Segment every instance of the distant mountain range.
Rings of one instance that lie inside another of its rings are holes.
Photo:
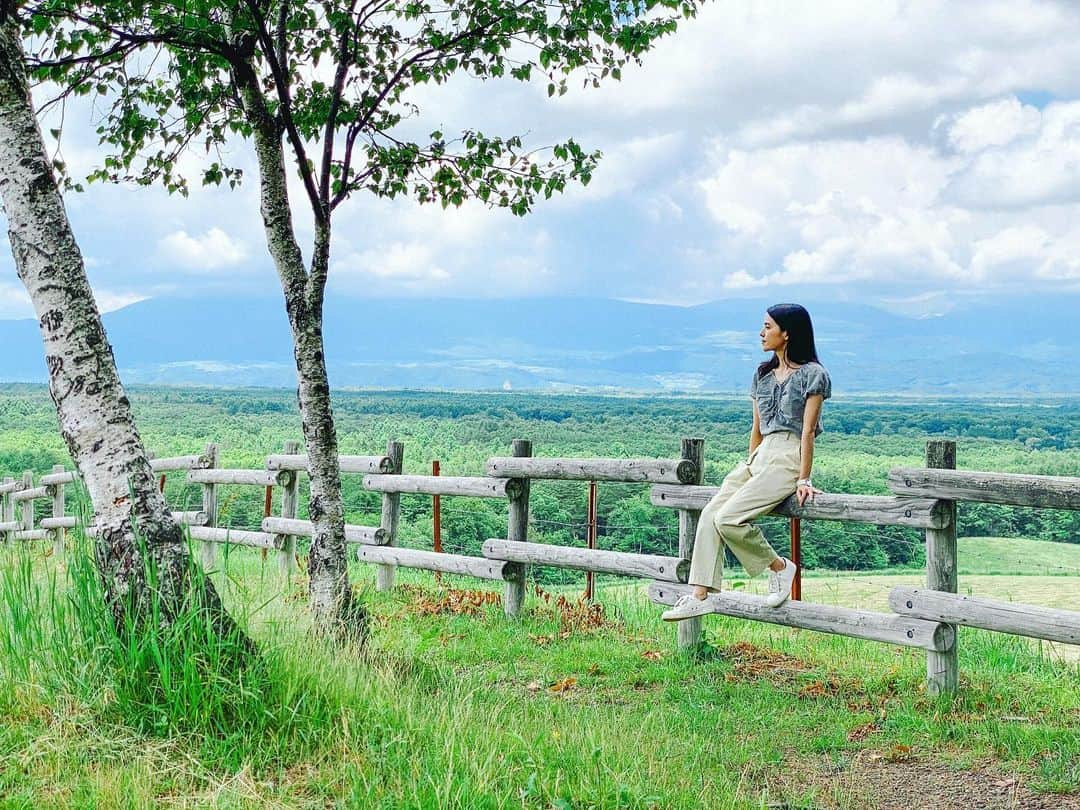
[[[326,333],[331,381],[335,387],[502,389],[742,393],[747,389],[753,366],[763,358],[756,337],[767,301],[742,299],[712,302],[689,308],[601,299],[541,298],[502,300],[334,298],[327,303]],[[832,374],[836,393],[937,394],[1080,394],[1080,376],[1071,368],[1080,354],[1080,339],[1073,328],[1080,309],[1080,294],[969,304],[941,317],[913,319],[863,305],[810,301],[822,359]],[[105,324],[126,383],[278,387],[295,385],[289,330],[279,298],[175,299],[146,300],[105,316]],[[0,321],[0,381],[45,381],[39,333],[34,320]]]

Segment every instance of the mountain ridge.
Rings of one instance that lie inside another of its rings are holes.
[[[331,382],[341,388],[417,388],[717,393],[742,393],[762,356],[756,339],[766,299],[727,299],[686,307],[598,298],[436,299],[361,299],[337,297],[327,300],[325,333]],[[1080,306],[1080,295],[1031,296],[959,306],[946,316],[920,319],[891,313],[870,305],[831,301],[805,301],[813,316],[822,360],[831,371],[837,393],[988,394],[1080,394],[1080,379],[1068,374],[1062,362],[1080,352],[1080,340],[1067,328]],[[276,297],[267,296],[228,300],[180,297],[147,299],[103,316],[123,377],[127,383],[292,387],[296,381],[285,309]],[[42,382],[46,377],[35,320],[0,321],[0,381]]]

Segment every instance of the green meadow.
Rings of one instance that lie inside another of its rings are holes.
[[[705,620],[706,645],[695,655],[683,653],[639,581],[603,579],[595,607],[580,602],[581,574],[531,581],[524,616],[507,620],[490,584],[399,570],[393,592],[376,593],[372,569],[353,563],[353,580],[371,612],[365,647],[333,649],[307,634],[305,577],[282,580],[274,556],[244,549],[220,550],[212,578],[261,651],[255,660],[240,659],[227,640],[209,641],[198,615],[183,616],[164,637],[118,632],[105,619],[87,542],[76,529],[62,559],[40,542],[0,550],[0,807],[858,808],[931,806],[1080,807],[1080,669],[1074,649],[962,628],[959,635],[961,694],[937,698],[924,693],[924,652],[716,616]],[[739,454],[745,431],[745,402],[438,394],[345,394],[337,406],[344,452],[377,452],[391,436],[406,441],[406,470],[420,472],[437,457],[445,474],[476,474],[515,437],[531,438],[543,455],[670,456],[683,435],[706,436],[711,481]],[[827,419],[815,478],[831,491],[884,492],[884,473],[893,464],[918,464],[926,437],[957,438],[961,467],[1076,475],[1080,468],[1080,411],[1074,403],[1051,403],[1040,424],[1029,404],[990,407],[983,403],[880,405],[838,402]],[[960,591],[1080,610],[1080,536],[1073,514],[998,508],[961,510]],[[221,443],[225,466],[255,466],[299,432],[287,392],[138,390],[133,400],[146,441],[159,455],[197,452],[207,440]],[[808,526],[803,543],[818,555],[805,575],[805,599],[881,610],[893,584],[919,582],[919,535],[878,533],[870,527]],[[65,462],[47,397],[40,388],[0,389],[0,458],[5,475]],[[663,551],[671,543],[671,517],[647,505],[647,487],[601,486],[601,547]],[[530,537],[545,542],[582,542],[583,486],[537,486]],[[505,530],[505,514],[446,501],[448,550],[475,551],[475,542]],[[410,545],[430,544],[430,500],[403,499],[404,536]],[[223,496],[237,527],[257,524],[262,492]],[[350,484],[346,495],[352,521],[376,512],[378,504]],[[169,478],[166,491],[175,504],[191,496],[182,480]],[[761,589],[733,570],[731,588]],[[767,529],[781,546],[782,525]]]
[[[913,650],[719,617],[706,620],[707,647],[696,657],[676,652],[672,627],[660,621],[638,584],[601,587],[598,609],[580,606],[571,590],[532,592],[524,618],[511,620],[472,583],[400,571],[394,593],[374,593],[371,570],[353,572],[373,615],[365,650],[332,650],[305,634],[304,581],[281,582],[274,562],[246,549],[229,555],[215,579],[260,645],[263,660],[249,672],[215,672],[213,662],[191,664],[191,643],[169,650],[86,640],[76,632],[90,606],[71,591],[92,593],[86,563],[56,561],[41,548],[3,551],[3,627],[0,752],[0,793],[5,807],[513,807],[563,808],[758,807],[874,807],[881,798],[905,807],[959,782],[991,800],[1020,795],[1033,806],[1068,807],[1080,794],[1080,670],[1076,661],[1035,642],[966,629],[960,633],[961,694],[952,700],[924,694],[924,653]],[[860,602],[860,575],[808,577],[806,597]],[[1042,576],[993,576],[1004,592]]]

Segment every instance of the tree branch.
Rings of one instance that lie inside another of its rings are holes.
[[[408,69],[419,62],[436,54],[442,55],[463,41],[471,37],[479,35],[492,25],[500,22],[500,17],[493,16],[490,21],[474,28],[463,31],[451,39],[441,47],[433,47],[418,52],[403,63],[387,83],[377,97],[371,107],[360,120],[360,125],[363,129],[369,125],[377,109],[395,85],[399,83]],[[518,12],[531,4],[534,0],[523,0],[513,8]]]
[[[324,133],[322,162],[319,192],[320,200],[328,214],[332,210],[330,191],[335,134],[345,83],[352,61],[351,52],[348,46],[349,35],[347,30],[342,33],[338,61]],[[356,5],[356,0],[351,0],[348,13],[351,17]]]
[[[281,0],[281,4],[279,9],[277,33],[277,59],[280,64],[287,64],[288,57],[286,32],[287,28],[288,13],[290,5],[288,0]]]
[[[330,202],[331,211],[335,209],[348,195],[350,188],[350,182],[349,175],[356,138],[362,133],[362,128],[354,124],[349,127],[346,137],[346,145],[342,165],[342,185]]]
[[[357,12],[354,28],[357,32],[361,31],[371,18],[392,2],[394,0],[368,0]]]
[[[298,168],[317,223],[322,222],[328,215],[322,204],[305,147],[292,115],[292,102],[288,77],[278,59],[274,42],[266,26],[265,19],[255,0],[246,0],[246,4],[251,11],[257,28],[256,32],[271,70],[280,107],[279,115],[297,162]]]

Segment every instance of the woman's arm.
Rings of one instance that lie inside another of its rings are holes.
[[[753,398],[753,420],[750,438],[748,458],[762,442],[762,436],[760,430],[760,416],[758,408],[757,400]]]
[[[801,464],[799,476],[800,480],[810,479],[812,473],[816,426],[818,422],[824,398],[819,393],[807,397],[804,410],[801,440]],[[797,498],[801,507],[807,499],[812,501],[815,493],[820,492],[811,486],[800,485],[797,489]]]

